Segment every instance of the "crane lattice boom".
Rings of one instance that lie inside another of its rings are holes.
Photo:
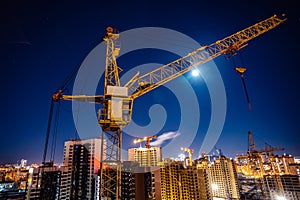
[[[129,88],[129,91],[132,92],[132,98],[136,98],[150,91],[183,74],[198,66],[207,62],[223,54],[230,57],[234,55],[239,50],[246,46],[247,46],[247,42],[272,29],[276,27],[280,24],[284,22],[287,18],[280,18],[276,15],[275,15],[267,19],[225,38],[223,40],[219,40],[212,44],[208,46],[203,46],[195,51],[190,53],[184,57],[178,59],[153,71],[136,78],[136,82]]]
[[[149,149],[150,147],[150,141],[155,138],[157,138],[157,136],[155,135],[153,136],[148,136],[141,138],[135,139],[134,141],[135,145],[137,143],[146,142],[145,147]]]

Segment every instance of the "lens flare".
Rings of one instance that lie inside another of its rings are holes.
[[[199,76],[200,75],[200,71],[198,69],[194,69],[193,71],[192,69],[192,76],[195,77]]]

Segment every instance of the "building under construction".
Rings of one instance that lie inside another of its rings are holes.
[[[300,187],[299,176],[293,175],[265,175],[263,178],[263,183],[264,199],[282,199],[284,198],[290,200],[299,200],[300,198]]]
[[[123,161],[122,166],[121,196],[121,200],[134,200],[132,199],[141,200],[161,200],[161,186],[160,167],[142,167],[138,162],[132,161]],[[104,171],[107,175],[113,176],[116,175],[115,169],[107,167]],[[112,186],[113,182],[107,179],[104,179],[105,183]],[[101,174],[99,170],[98,176],[100,177]],[[107,177],[109,176],[104,176]]]
[[[44,163],[47,157],[48,140],[51,128],[51,123],[55,102],[66,100],[86,102],[98,104],[98,122],[102,129],[102,141],[107,140],[107,143],[101,142],[101,155],[98,166],[94,165],[93,157],[84,149],[86,145],[82,144],[74,145],[75,150],[72,155],[68,155],[68,165],[67,179],[62,178],[63,187],[61,193],[67,199],[91,199],[93,194],[93,186],[92,181],[95,180],[95,170],[100,169],[100,177],[98,186],[100,191],[99,198],[121,200],[122,182],[122,132],[123,128],[129,124],[131,120],[134,100],[139,97],[192,70],[224,54],[227,59],[237,54],[237,52],[247,46],[249,41],[278,26],[287,19],[283,16],[279,16],[275,15],[271,17],[233,34],[223,39],[208,45],[203,46],[186,55],[145,74],[138,72],[125,84],[121,84],[119,74],[123,70],[117,65],[116,58],[120,52],[119,38],[120,34],[117,30],[111,27],[107,27],[105,36],[102,38],[106,43],[106,60],[103,91],[103,95],[96,95],[88,96],[84,94],[65,95],[65,85],[58,90],[52,97],[43,158]],[[181,184],[176,191],[172,192],[171,196],[165,199],[178,199],[182,198],[189,199],[210,199],[210,191],[205,190],[205,194],[190,194],[188,198],[183,196],[181,180],[177,180],[186,175],[185,170],[189,170],[194,166],[183,167],[175,163],[166,166],[162,166],[161,174],[170,172],[172,188],[176,188],[176,183]],[[198,184],[198,179],[205,181],[207,179],[201,179],[201,169],[196,168],[196,170],[192,170],[195,174],[191,177],[196,180],[190,183]],[[147,154],[146,164],[142,158],[139,162],[147,166],[156,165],[156,161],[152,162],[151,153]],[[153,154],[159,157],[160,153],[154,150]],[[167,188],[168,180],[163,187]],[[90,153],[93,150],[86,147]],[[191,156],[189,162],[191,163],[192,159]],[[76,147],[81,150],[76,151]],[[145,157],[142,152],[141,157]],[[85,170],[80,172],[81,168]],[[207,183],[204,182],[205,188]],[[173,164],[175,168],[173,171]],[[178,173],[182,175],[175,175]]]
[[[61,169],[57,166],[54,165],[53,162],[48,162],[50,163],[45,163],[41,166],[37,168],[31,168],[29,171],[27,189],[26,187],[27,192],[26,197],[27,200],[40,199],[50,199],[57,200],[61,199],[60,196],[61,179],[62,173]]]
[[[226,199],[240,199],[238,182],[237,175],[234,162],[233,160],[222,155],[220,155],[220,156],[214,159],[210,160],[208,156],[196,160],[198,170],[199,169],[206,169],[209,179],[209,184],[211,188],[213,198]]]
[[[101,148],[102,139],[98,138],[92,138],[94,139],[80,140],[72,140],[65,142],[64,149],[64,157],[62,174],[61,183],[60,193],[61,199],[94,199],[94,197],[98,195],[99,191],[97,191],[95,186],[96,184],[98,170],[100,167],[100,162]]]
[[[135,161],[141,164],[139,165],[141,166],[158,166],[159,164],[162,160],[162,148],[160,147],[154,147],[146,148],[141,147],[137,148],[130,148],[128,151],[128,160],[131,161]]]
[[[161,196],[162,200],[207,200],[212,199],[211,189],[210,188],[208,174],[205,169],[197,169],[196,166],[188,166],[185,168],[182,161],[174,161],[166,159],[163,165],[160,170],[161,174]]]
[[[285,198],[290,200],[299,199],[299,174],[300,164],[295,162],[294,156],[288,155],[275,155],[273,151],[279,151],[284,149],[280,147],[275,148],[265,142],[265,148],[261,149],[256,149],[252,132],[248,131],[248,150],[246,155],[237,155],[235,159],[240,185],[241,194],[242,198],[249,199],[276,199]]]

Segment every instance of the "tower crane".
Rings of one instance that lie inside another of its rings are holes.
[[[108,27],[106,30],[106,35],[102,38],[106,43],[106,65],[104,81],[104,94],[92,96],[78,95],[65,95],[62,90],[53,95],[53,101],[56,102],[63,100],[81,101],[99,104],[98,119],[99,124],[102,128],[102,140],[106,137],[111,142],[104,145],[102,141],[102,152],[101,156],[100,173],[100,198],[116,199],[119,200],[121,192],[121,160],[122,138],[122,128],[130,123],[132,114],[132,108],[134,99],[143,95],[162,85],[215,58],[221,55],[229,57],[233,56],[239,50],[247,46],[248,42],[253,39],[276,27],[285,21],[286,17],[280,17],[276,15],[262,21],[207,46],[203,46],[188,54],[187,55],[143,75],[137,74],[123,86],[120,85],[119,71],[123,71],[118,66],[116,60],[120,50],[120,46],[118,46],[119,33],[114,28]],[[109,172],[107,169],[111,169]]]
[[[181,150],[187,152],[188,152],[189,156],[189,166],[192,166],[193,164],[192,153],[195,151],[193,149],[187,148],[182,147]]]
[[[153,138],[154,139],[158,137],[155,135],[151,136],[147,136],[142,138],[135,139],[134,141],[135,145],[136,143],[140,143],[145,141],[146,143],[145,142],[145,147],[149,149],[150,147],[150,142]]]
[[[273,147],[270,145],[266,143],[266,148],[260,149],[256,149],[255,147],[255,143],[253,135],[254,134],[250,131],[248,131],[248,153],[247,151],[248,157],[248,164],[250,167],[249,169],[253,171],[251,172],[256,174],[254,175],[261,177],[266,174],[263,166],[263,161],[261,155],[261,153],[266,153],[269,159],[273,156],[273,152],[276,151],[280,151],[285,149],[281,147]],[[257,173],[256,167],[254,167],[258,165],[259,167],[259,173]]]
[[[261,149],[258,149],[258,151],[255,147],[255,142],[253,137],[253,133],[250,131],[248,131],[248,145],[249,145],[248,149],[248,153],[251,155],[254,153],[263,153],[263,152],[268,154],[269,156],[273,155],[273,152],[276,151],[281,151],[285,149],[282,147],[274,147],[267,143],[265,143],[265,148]]]

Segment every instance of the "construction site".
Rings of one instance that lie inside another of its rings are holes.
[[[275,15],[210,45],[204,46],[176,60],[141,76],[139,71],[126,83],[122,87],[119,75],[121,70],[117,63],[117,58],[121,49],[119,42],[120,35],[113,27],[107,27],[103,39],[106,43],[106,65],[104,79],[103,95],[88,96],[84,94],[65,95],[62,87],[53,95],[49,120],[43,160],[44,165],[38,169],[36,182],[31,185],[34,199],[37,195],[46,196],[54,193],[48,188],[49,170],[54,165],[46,160],[48,143],[51,127],[52,111],[57,103],[64,100],[81,101],[99,105],[98,116],[98,122],[102,129],[102,136],[95,141],[71,141],[70,145],[65,144],[64,163],[60,175],[62,184],[59,190],[59,199],[103,199],[107,200],[132,199],[175,199],[240,199],[238,179],[239,172],[250,186],[253,179],[255,183],[259,182],[263,187],[268,186],[267,190],[261,187],[261,191],[269,191],[268,195],[262,194],[259,199],[263,196],[273,199],[273,190],[278,192],[278,188],[283,195],[298,199],[299,191],[295,193],[287,193],[284,184],[280,181],[282,177],[294,175],[287,166],[293,158],[271,156],[276,149],[270,146],[263,150],[256,150],[251,134],[249,132],[249,150],[247,156],[237,156],[237,169],[233,160],[225,157],[218,148],[219,156],[212,159],[208,156],[197,159],[193,162],[192,156],[193,150],[185,147],[181,149],[190,155],[182,161],[175,161],[171,159],[162,159],[162,147],[150,147],[150,140],[155,139],[156,135],[137,139],[133,143],[146,142],[145,147],[129,149],[129,161],[123,161],[121,157],[122,141],[122,129],[131,122],[133,103],[135,99],[219,56],[224,55],[229,59],[242,49],[247,46],[249,41],[274,28],[285,21],[284,17]],[[250,102],[244,79],[244,73],[247,69],[237,67],[236,70],[241,76],[249,108],[251,110]],[[260,189],[254,185],[244,197],[249,196],[253,188]],[[97,150],[101,152],[99,158],[92,152]],[[255,190],[255,195],[260,194]],[[88,165],[83,163],[90,163],[94,163]],[[247,177],[251,177],[248,182]],[[28,199],[32,199],[31,194]]]
[[[246,155],[238,155],[235,157],[236,167],[238,178],[241,184],[241,195],[246,199],[276,199],[281,196],[290,199],[300,199],[300,190],[299,179],[300,167],[299,163],[295,162],[295,158],[291,155],[279,155],[274,152],[278,151],[282,151],[285,149],[281,147],[274,147],[265,142],[265,148],[260,149],[256,149],[253,133],[249,130],[248,135],[248,149]]]
[[[117,63],[117,58],[121,49],[119,41],[120,34],[113,27],[107,27],[103,39],[106,43],[106,60],[103,95],[65,94],[64,88],[59,88],[52,98],[43,159],[43,165],[31,172],[28,188],[27,199],[77,199],[128,200],[132,199],[143,200],[189,200],[230,199],[234,200],[243,199],[280,199],[277,197],[284,197],[288,199],[299,199],[299,166],[292,156],[276,156],[272,152],[283,149],[267,145],[265,149],[256,150],[252,133],[248,132],[249,144],[247,155],[240,155],[233,159],[225,157],[220,149],[216,148],[217,156],[204,155],[193,160],[194,151],[188,147],[181,147],[181,151],[189,155],[182,160],[176,160],[169,158],[163,158],[162,147],[151,146],[149,141],[157,139],[157,135],[135,138],[134,144],[146,143],[144,147],[128,149],[128,161],[122,160],[122,129],[131,122],[134,100],[139,97],[192,70],[222,55],[229,59],[234,56],[242,49],[247,46],[249,41],[271,30],[281,24],[287,19],[283,16],[274,15],[264,20],[212,44],[203,46],[187,55],[147,73],[141,75],[139,71],[125,84],[121,86],[119,74],[121,70]],[[87,140],[71,140],[64,143],[64,161],[61,167],[54,166],[53,160],[47,160],[48,143],[52,128],[54,111],[59,103],[64,100],[77,101],[96,104],[98,108],[98,123],[102,130],[102,136]],[[236,71],[241,77],[248,105],[251,111],[250,102],[244,79],[246,68],[236,67]]]

